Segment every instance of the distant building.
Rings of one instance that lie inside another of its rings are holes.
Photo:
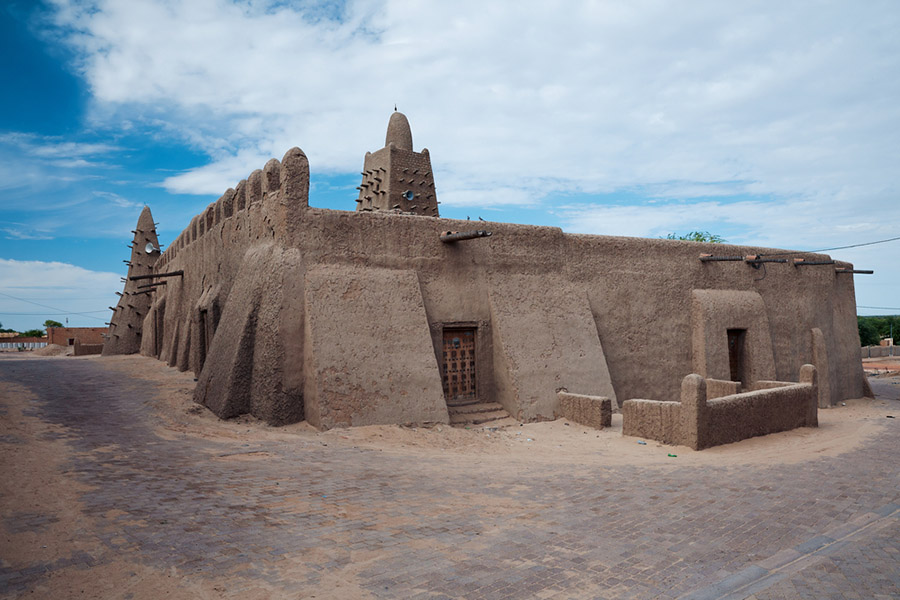
[[[63,346],[73,346],[77,343],[92,345],[102,345],[104,341],[104,337],[108,329],[107,327],[48,327],[47,330],[48,343]]]
[[[101,354],[107,329],[106,327],[49,327],[47,330],[49,343],[64,346],[72,346],[74,355],[78,356],[92,354]]]
[[[32,350],[42,348],[48,345],[48,338],[44,337],[19,337],[14,333],[12,337],[0,337],[0,350],[16,350],[23,348],[26,350]]]

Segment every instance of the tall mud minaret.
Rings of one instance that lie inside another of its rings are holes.
[[[150,208],[145,206],[138,220],[132,245],[126,281],[123,292],[119,293],[120,298],[110,322],[110,326],[103,349],[103,355],[132,354],[140,352],[142,324],[151,304],[150,279],[133,279],[134,277],[150,275],[153,271],[153,267],[160,255],[157,236]]]
[[[429,152],[425,149],[418,153],[413,150],[412,134],[406,115],[396,111],[390,117],[387,131],[385,147],[372,153],[366,152],[357,207],[358,211],[388,211],[437,217],[439,214]]]

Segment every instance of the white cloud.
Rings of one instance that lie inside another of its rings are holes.
[[[9,226],[0,228],[6,239],[17,240],[43,240],[52,239],[53,236],[47,231],[43,231],[27,225],[19,223],[10,223]]]
[[[0,321],[6,327],[21,330],[41,327],[44,320],[51,319],[64,322],[67,317],[71,326],[102,326],[111,314],[104,310],[109,306],[114,306],[117,300],[115,292],[122,287],[119,274],[95,271],[62,262],[23,261],[0,258]]]
[[[222,194],[229,187],[235,187],[238,181],[247,178],[254,169],[261,168],[272,157],[255,149],[241,149],[233,156],[227,156],[211,164],[166,178],[162,184],[167,190],[173,193],[194,194]]]
[[[681,201],[660,201],[649,204],[630,205],[626,204],[578,205],[564,206],[556,210],[565,230],[581,233],[646,237],[662,237],[671,232],[685,233],[689,230],[707,230],[724,236],[732,243],[759,245],[811,250],[829,247],[835,247],[898,235],[894,198],[886,195],[862,202],[839,198],[834,202],[821,202],[812,198],[791,198],[769,201],[758,199],[731,201],[716,199]]]
[[[534,191],[525,188],[505,187],[452,187],[448,188],[442,188],[439,194],[440,202],[457,207],[487,207],[524,206],[537,204],[539,199]]]
[[[352,1],[328,11],[308,2],[243,1],[55,0],[60,34],[75,51],[93,96],[92,118],[97,125],[142,122],[179,136],[210,156],[211,163],[165,179],[169,192],[218,194],[293,145],[302,146],[317,173],[357,171],[364,151],[381,147],[388,114],[395,102],[410,118],[417,147],[430,148],[440,198],[446,207],[551,206],[559,197],[636,191],[658,202],[639,207],[583,201],[556,209],[571,230],[638,235],[661,235],[674,230],[708,229],[740,242],[799,247],[826,247],[884,237],[900,220],[900,144],[900,6],[891,0],[765,3],[700,0],[687,4],[649,0],[555,3]],[[897,266],[887,269],[900,280]]]
[[[32,155],[42,157],[59,157],[69,159],[73,159],[77,157],[91,156],[101,154],[107,154],[120,148],[106,144],[99,144],[64,142],[53,142],[52,138],[43,140],[40,144],[35,144],[35,138],[28,139],[18,135],[21,147],[26,148]]]
[[[0,145],[16,149],[22,154],[43,159],[56,159],[55,164],[59,164],[63,161],[82,161],[86,158],[101,155],[106,155],[122,149],[114,145],[102,143],[87,143],[69,142],[57,136],[42,136],[21,132],[8,132],[0,134]],[[73,165],[77,167],[83,166],[83,162]]]
[[[68,142],[57,136],[43,136],[20,132],[0,133],[0,190],[28,189],[33,190],[53,190],[65,183],[95,179],[98,171],[107,171],[114,167],[102,159],[121,149],[111,144]],[[53,208],[58,208],[61,204],[51,203],[47,206],[36,206],[33,198],[7,197],[4,209],[26,207],[30,210]],[[64,200],[63,205],[72,203]]]
[[[397,1],[348,3],[339,21],[281,3],[208,0],[182,3],[112,0],[82,3],[58,0],[58,22],[78,31],[67,39],[80,51],[82,68],[97,101],[96,120],[111,106],[125,106],[144,119],[160,113],[213,158],[213,164],[166,181],[172,191],[221,192],[254,165],[244,161],[281,155],[291,145],[300,144],[320,170],[356,170],[363,150],[380,146],[387,114],[395,101],[411,118],[418,143],[431,147],[442,186],[458,188],[473,177],[486,187],[514,187],[519,177],[555,180],[560,189],[589,191],[665,182],[752,182],[759,193],[817,195],[862,182],[874,188],[896,183],[897,146],[894,142],[900,123],[898,9],[891,3],[780,4],[700,2],[685,6],[654,1],[551,4],[490,5],[471,1],[413,4]]]
[[[94,196],[107,200],[110,203],[116,206],[124,208],[141,208],[145,205],[139,202],[129,200],[116,193],[103,191],[93,191]]]
[[[72,142],[58,136],[47,136],[18,132],[0,134],[0,190],[3,194],[0,210],[4,218],[0,223],[0,240],[46,240],[68,236],[84,237],[123,236],[138,218],[134,210],[144,205],[124,196],[134,191],[134,183],[122,194],[96,188],[123,185],[107,178],[112,173],[122,171],[115,162],[124,148],[112,143],[98,142]]]

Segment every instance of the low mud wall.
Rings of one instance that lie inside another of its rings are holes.
[[[670,444],[685,445],[697,450],[738,441],[752,437],[803,427],[817,427],[818,386],[816,368],[811,365],[802,365],[799,383],[759,381],[751,391],[710,399],[707,381],[698,375],[692,374],[684,377],[680,402],[633,399],[623,403],[623,435],[648,438]]]
[[[863,346],[861,349],[861,358],[874,358],[883,357],[900,356],[900,350],[892,346]]]
[[[76,338],[74,345],[74,349],[73,353],[75,356],[92,355],[97,355],[102,353],[103,348],[103,344],[83,344]]]
[[[712,399],[735,394],[740,393],[740,382],[708,378],[706,379],[707,391],[707,398]]]
[[[611,425],[612,410],[612,402],[610,398],[569,393],[561,390],[558,394],[559,405],[556,411],[556,416],[565,418],[576,423],[597,429],[602,429]]]
[[[644,399],[631,399],[624,402],[622,407],[623,419],[623,435],[653,439],[667,444],[678,445],[686,445],[684,432],[688,429],[681,422],[684,411],[681,403],[673,401],[660,401]]]

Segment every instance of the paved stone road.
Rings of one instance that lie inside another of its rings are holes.
[[[222,597],[239,597],[252,582],[266,582],[276,597],[301,598],[343,572],[357,590],[374,598],[785,598],[900,598],[900,443],[893,423],[863,447],[839,457],[771,467],[657,468],[608,467],[598,462],[563,470],[548,463],[501,465],[497,461],[403,455],[362,449],[271,441],[248,445],[187,437],[175,440],[159,438],[150,425],[152,387],[107,371],[102,360],[0,360],[0,379],[26,386],[39,397],[28,414],[64,427],[58,435],[73,449],[66,470],[92,489],[82,494],[83,509],[99,525],[90,533],[106,551],[87,555],[75,550],[63,561],[13,570],[0,562],[0,591],[4,597],[25,596],[57,570],[94,568],[119,557],[184,577],[228,581]],[[3,527],[8,532],[45,528],[55,515],[3,514]],[[266,452],[264,460],[217,460],[217,456]],[[0,450],[22,440],[0,438]]]

